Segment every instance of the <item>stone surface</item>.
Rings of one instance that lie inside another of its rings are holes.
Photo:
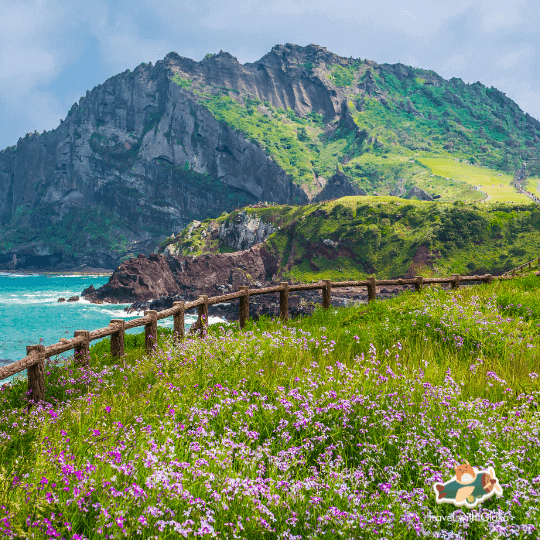
[[[277,270],[276,262],[263,246],[257,245],[247,250],[233,253],[210,254],[197,257],[186,257],[178,255],[151,254],[148,258],[142,255],[124,262],[114,272],[107,283],[96,290],[85,289],[82,294],[87,300],[94,301],[99,300],[114,303],[118,303],[153,300],[165,296],[194,293],[214,296],[238,290],[238,286],[266,282],[273,277]]]
[[[218,235],[222,244],[237,251],[248,249],[255,245],[262,243],[277,229],[270,223],[266,223],[257,216],[244,211],[239,213],[229,224],[224,223],[219,229]]]
[[[408,199],[417,199],[423,201],[432,201],[433,197],[424,190],[414,185],[406,194],[403,198]]]
[[[353,196],[366,195],[366,191],[355,186],[349,181],[344,173],[337,168],[336,171],[328,180],[324,188],[314,197],[312,202],[321,202],[335,199],[347,196]]]

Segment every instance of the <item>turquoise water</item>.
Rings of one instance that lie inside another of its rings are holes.
[[[19,359],[26,356],[26,345],[40,344],[40,338],[45,346],[56,343],[62,338],[70,339],[76,330],[93,330],[107,326],[111,319],[122,318],[128,320],[143,316],[143,312],[135,312],[128,314],[122,310],[129,304],[93,304],[81,299],[76,302],[58,302],[58,297],[80,296],[81,291],[93,284],[96,289],[108,281],[108,277],[98,276],[54,275],[32,275],[0,274],[0,320],[3,324],[0,333],[0,366]],[[160,327],[172,328],[174,320],[170,317],[157,322]],[[194,315],[186,314],[186,327],[197,319]],[[129,329],[126,333],[141,333],[143,327]]]

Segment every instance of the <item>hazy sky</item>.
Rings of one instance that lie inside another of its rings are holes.
[[[56,127],[74,102],[94,87],[114,75],[148,61],[156,62],[172,51],[200,61],[206,53],[228,51],[242,63],[256,61],[276,44],[321,45],[342,56],[369,59],[381,63],[402,63],[435,71],[446,78],[459,77],[469,84],[478,81],[502,90],[527,112],[540,120],[540,0],[347,0],[232,0],[226,1],[184,0],[61,0],[0,0],[0,148],[14,144],[28,132],[50,130]]]

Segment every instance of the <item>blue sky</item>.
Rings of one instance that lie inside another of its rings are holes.
[[[75,102],[89,90],[117,73],[134,68],[142,62],[156,62],[172,51],[200,61],[206,53],[228,51],[242,63],[255,61],[277,44],[294,43],[300,45],[319,44],[342,56],[369,59],[381,63],[402,63],[435,71],[446,78],[459,77],[469,83],[477,81],[502,90],[524,110],[540,120],[540,0],[381,0],[377,1],[341,0],[238,0],[220,1],[146,0],[114,1],[0,0],[0,149],[15,143],[28,132],[54,129]]]

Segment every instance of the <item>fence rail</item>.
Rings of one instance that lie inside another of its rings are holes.
[[[309,284],[291,284],[282,281],[278,286],[250,290],[247,286],[240,286],[238,292],[212,297],[201,295],[197,300],[189,302],[174,302],[173,307],[159,312],[152,310],[145,311],[144,316],[127,322],[123,319],[112,319],[107,327],[91,331],[76,330],[72,339],[64,339],[53,345],[27,345],[27,356],[0,369],[0,381],[28,369],[28,387],[31,399],[36,402],[45,399],[44,363],[45,359],[74,349],[74,360],[77,365],[88,366],[90,342],[104,337],[111,336],[110,348],[112,357],[118,359],[124,355],[124,335],[126,330],[141,326],[145,326],[145,351],[150,354],[157,341],[157,321],[173,315],[174,333],[180,338],[185,337],[185,311],[198,307],[198,325],[207,324],[208,318],[208,306],[232,300],[239,299],[239,325],[243,329],[249,317],[249,297],[254,295],[280,293],[280,316],[283,321],[288,319],[288,305],[289,293],[308,290],[322,290],[322,308],[331,307],[331,290],[335,288],[348,287],[366,287],[370,303],[377,298],[377,286],[402,285],[414,285],[416,291],[422,291],[423,285],[449,283],[452,289],[459,289],[460,283],[471,282],[479,282],[490,283],[494,280],[513,279],[515,272],[509,275],[495,276],[488,274],[480,276],[462,276],[455,274],[450,277],[436,278],[418,276],[414,278],[377,280],[373,277],[358,281],[333,282],[326,280]]]
[[[524,268],[528,268],[531,271],[535,264],[537,266],[536,267],[540,268],[540,257],[539,257],[527,262],[522,265],[511,270],[503,274],[503,276],[507,276],[509,275],[513,276],[517,273],[523,273]]]

